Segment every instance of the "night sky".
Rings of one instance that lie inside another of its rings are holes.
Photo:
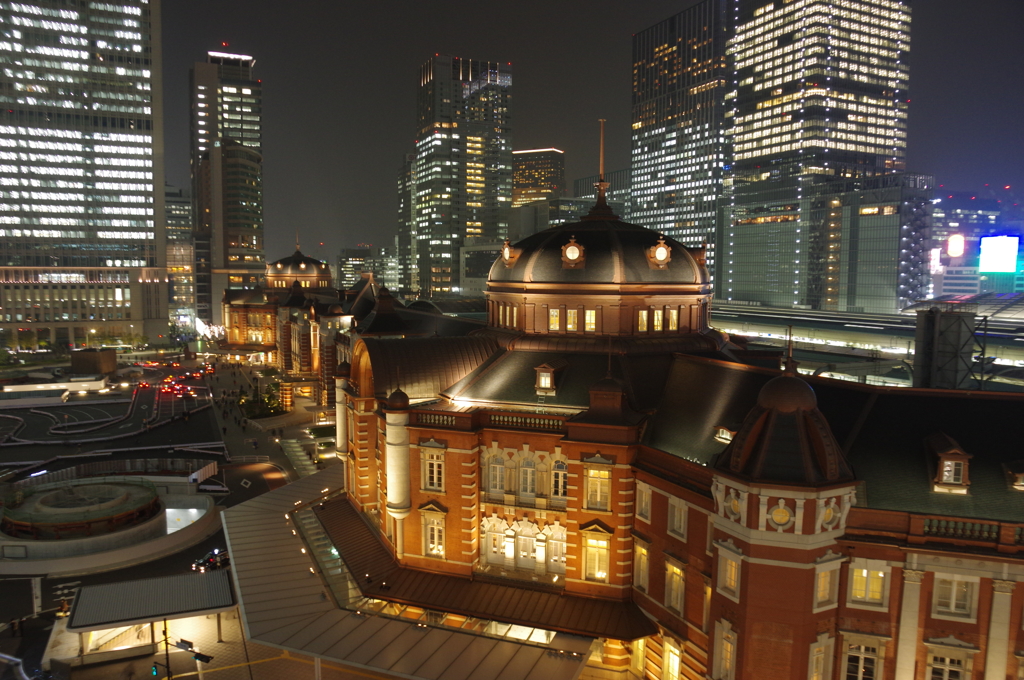
[[[298,227],[304,252],[333,261],[338,249],[362,242],[392,246],[397,220],[396,178],[403,154],[413,150],[416,94],[418,67],[434,53],[513,63],[513,145],[517,149],[553,146],[565,150],[568,182],[597,172],[598,117],[608,119],[606,169],[628,168],[631,77],[631,35],[693,4],[687,0],[577,1],[506,0],[502,2],[355,0],[163,0],[166,177],[169,183],[188,186],[188,69],[211,48],[253,55],[264,90],[264,187],[267,258],[272,261],[291,252]],[[986,193],[985,183],[1024,197],[1024,134],[1024,0],[915,0],[912,23],[910,128],[908,170],[933,174],[944,187]]]

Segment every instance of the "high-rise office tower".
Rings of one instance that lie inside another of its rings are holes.
[[[167,332],[163,214],[163,162],[159,0],[123,0],[117,3],[71,3],[60,0],[29,0],[0,4],[1,61],[0,82],[5,93],[0,115],[0,291],[0,325],[11,344],[29,345],[80,346],[90,339],[146,335],[155,342]],[[14,341],[20,327],[22,339]]]
[[[193,207],[190,192],[186,189],[165,184],[166,262],[167,266],[169,305],[169,320],[181,330],[194,328],[195,323],[195,258],[193,216]]]
[[[716,254],[716,236],[723,186],[723,166],[728,162],[724,133],[724,97],[730,76],[726,55],[728,0],[705,0],[633,36],[633,71],[631,197],[628,219],[691,245],[709,242],[708,263],[712,267]]]
[[[399,290],[408,293],[419,289],[419,276],[417,262],[418,250],[414,247],[417,242],[415,189],[415,174],[416,154],[406,154],[403,158],[403,163],[399,171],[397,180],[398,202],[398,212],[396,244],[399,272],[399,285],[395,292]]]
[[[608,184],[605,191],[606,199],[610,207],[614,204],[618,205],[617,210],[621,208],[625,214],[629,212],[631,188],[631,170],[627,168],[604,173],[604,182]],[[573,185],[575,198],[597,199],[597,186],[601,178],[597,175],[575,179]]]
[[[552,148],[538,149],[513,151],[513,192],[512,207],[518,207],[539,200],[563,198],[566,190],[564,151]]]
[[[195,209],[196,285],[197,315],[203,322],[221,325],[221,298],[226,288],[249,288],[257,286],[265,268],[262,193],[262,84],[252,76],[255,60],[252,56],[209,51],[206,62],[195,63],[190,72],[191,95],[192,179]]]
[[[931,177],[905,174],[911,12],[908,0],[803,0],[788,3],[736,2],[736,29],[728,48],[735,72],[727,96],[732,165],[725,185],[730,195],[718,270],[718,298],[769,305],[847,311],[895,312],[910,300],[927,294],[927,202],[930,197]]]
[[[505,239],[508,231],[512,195],[511,96],[511,64],[435,55],[421,67],[417,101],[417,133],[414,175],[414,215],[416,260],[419,294],[425,297],[460,296],[459,248],[464,244]]]

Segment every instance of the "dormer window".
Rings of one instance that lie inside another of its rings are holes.
[[[937,433],[926,439],[926,445],[937,457],[937,469],[933,484],[933,491],[942,493],[961,494],[967,494],[970,486],[969,473],[969,462],[972,456],[964,451],[955,440],[943,433]]]
[[[726,444],[730,443],[733,439],[735,432],[723,426],[716,426],[714,429],[714,439],[719,442]]]
[[[1008,476],[1012,488],[1019,491],[1024,491],[1024,459],[1019,459],[1003,464],[1004,469]]]
[[[556,391],[556,384],[557,372],[564,368],[568,363],[564,360],[558,360],[535,367],[536,375],[536,383],[535,387],[537,395],[554,395]]]

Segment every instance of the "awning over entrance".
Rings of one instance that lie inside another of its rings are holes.
[[[81,587],[75,599],[68,623],[68,631],[83,632],[168,619],[182,618],[231,609],[235,603],[228,570],[202,573],[194,572],[171,576]]]

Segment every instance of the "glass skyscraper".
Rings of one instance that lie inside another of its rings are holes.
[[[717,298],[763,305],[844,311],[895,312],[910,300],[927,295],[927,209],[933,180],[927,176],[905,174],[911,11],[907,0],[797,0],[785,3],[736,0],[732,8],[735,31],[727,46],[734,73],[727,95],[727,138],[733,157],[725,182],[728,205],[719,257]]]
[[[562,198],[565,194],[566,190],[564,151],[552,148],[513,151],[513,194],[512,207],[518,207],[539,200]]]
[[[415,163],[411,176],[415,183],[413,196],[416,239],[411,245],[415,252],[409,267],[418,274],[419,294],[424,297],[460,296],[459,248],[465,244],[500,241],[508,235],[512,194],[513,170],[510,109],[512,76],[510,64],[436,55],[421,67],[417,100],[418,132]]]
[[[118,0],[114,2],[69,2],[57,0],[27,0],[0,4],[0,59],[3,102],[0,111],[0,274],[3,295],[0,325],[7,334],[22,334],[17,344],[83,345],[91,340],[146,335],[155,342],[167,332],[167,301],[164,253],[160,35],[160,0]]]
[[[171,322],[182,329],[192,329],[195,324],[195,253],[193,219],[193,205],[189,191],[182,188],[165,185],[166,245],[166,256],[168,277],[169,317]]]
[[[253,75],[255,60],[252,56],[209,51],[206,62],[196,63],[191,70],[192,112],[191,118],[193,198],[195,205],[196,293],[197,317],[207,323],[222,325],[221,300],[225,288],[255,288],[265,270],[262,188],[262,85]]]
[[[723,167],[727,161],[724,132],[724,97],[730,77],[726,55],[728,4],[726,0],[705,0],[633,36],[633,75],[631,189],[628,219],[691,245],[698,245],[706,239],[709,244],[709,265],[714,263],[717,227],[723,186]]]

